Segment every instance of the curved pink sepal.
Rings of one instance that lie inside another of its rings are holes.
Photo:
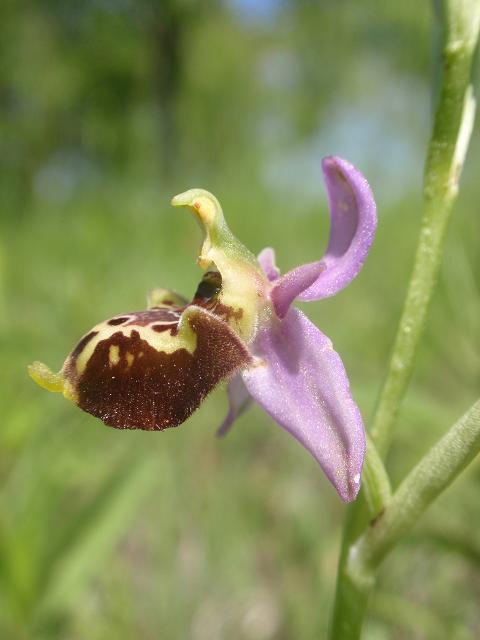
[[[339,355],[334,351],[330,340],[313,325],[303,313],[291,308],[283,321],[275,328],[261,330],[255,341],[255,351],[261,363],[243,371],[241,375],[250,394],[275,420],[301,443],[315,458],[344,501],[353,501],[358,494],[365,450],[365,436],[363,423],[358,407],[352,398],[346,373]]]
[[[326,253],[321,260],[298,267],[278,279],[272,290],[271,297],[276,311],[279,317],[284,317],[294,299],[305,301],[317,300],[333,295],[342,289],[354,279],[362,267],[373,240],[377,222],[375,201],[367,180],[352,164],[338,157],[331,156],[322,160],[322,165],[330,209],[331,225],[329,242]]]

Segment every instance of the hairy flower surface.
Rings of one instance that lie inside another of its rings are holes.
[[[345,369],[330,341],[300,310],[290,307],[295,300],[312,301],[333,295],[347,285],[359,272],[368,253],[376,228],[375,203],[367,181],[351,164],[337,157],[329,157],[322,160],[331,214],[330,237],[326,253],[321,260],[300,266],[282,276],[275,265],[274,251],[267,247],[257,258],[234,237],[227,225],[217,199],[205,190],[193,189],[173,198],[172,205],[189,207],[203,228],[206,235],[197,261],[205,273],[191,302],[164,288],[150,293],[148,310],[120,314],[98,324],[84,336],[69,355],[59,373],[54,373],[37,361],[29,367],[30,376],[42,387],[62,393],[84,410],[98,417],[107,425],[118,428],[157,430],[178,426],[188,418],[212,389],[222,380],[228,380],[229,412],[218,433],[225,434],[236,419],[254,400],[314,456],[344,501],[353,500],[358,493],[365,449],[365,435],[361,415],[351,395]]]

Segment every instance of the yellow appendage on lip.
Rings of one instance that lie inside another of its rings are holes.
[[[47,365],[36,360],[34,363],[28,366],[28,371],[31,378],[40,386],[52,392],[63,392],[64,384],[64,379],[61,374],[52,372]]]
[[[49,391],[63,393],[64,397],[74,402],[76,401],[76,394],[71,384],[63,377],[62,373],[53,373],[49,367],[43,363],[36,361],[27,367],[30,376],[39,386],[48,390]]]

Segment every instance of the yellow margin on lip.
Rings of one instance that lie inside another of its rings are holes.
[[[196,336],[182,320],[177,335],[172,336],[168,330],[162,333],[156,332],[150,327],[133,324],[123,327],[107,325],[106,321],[97,325],[90,331],[96,331],[99,333],[91,339],[77,357],[75,365],[77,374],[81,375],[84,371],[90,358],[93,354],[96,347],[101,341],[108,339],[114,334],[119,332],[129,339],[133,331],[138,332],[141,338],[159,352],[163,352],[169,354],[182,348],[187,350],[192,355],[196,348]]]

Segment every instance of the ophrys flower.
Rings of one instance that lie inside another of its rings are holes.
[[[112,427],[154,430],[177,426],[187,419],[211,390],[223,379],[229,380],[230,411],[219,431],[224,434],[253,398],[282,426],[310,451],[345,501],[353,500],[358,492],[365,448],[364,426],[358,408],[351,396],[345,369],[330,341],[298,310],[290,307],[294,300],[311,301],[333,295],[348,284],[358,273],[369,250],[377,226],[374,200],[365,178],[349,163],[334,156],[322,161],[331,211],[331,231],[327,250],[322,260],[301,266],[280,277],[271,248],[262,251],[258,259],[233,236],[224,219],[220,205],[213,195],[201,189],[192,189],[173,198],[172,205],[189,207],[204,229],[205,238],[197,261],[205,273],[191,302],[164,288],[151,292],[148,310],[121,314],[97,325],[83,337],[67,358],[60,372],[56,375],[41,363],[34,363],[29,370],[33,379],[48,390],[61,392],[80,407]]]

